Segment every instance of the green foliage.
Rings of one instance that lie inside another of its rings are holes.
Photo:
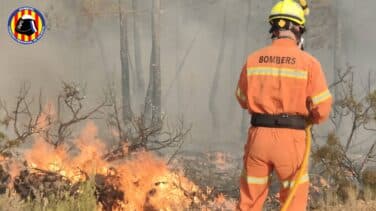
[[[324,197],[325,204],[329,204],[341,202],[345,204],[356,202],[360,198],[365,200],[369,199],[374,200],[376,195],[376,171],[362,171],[368,166],[373,165],[369,163],[375,156],[376,142],[366,151],[362,153],[360,158],[351,154],[351,148],[356,141],[356,134],[366,131],[372,132],[376,131],[374,124],[374,120],[376,120],[376,90],[371,90],[371,84],[369,84],[369,91],[363,95],[358,95],[354,93],[354,81],[352,72],[349,79],[345,74],[339,77],[341,80],[335,85],[341,87],[340,91],[336,93],[339,98],[334,104],[333,112],[342,119],[346,118],[347,124],[346,124],[348,135],[340,138],[333,132],[328,135],[325,144],[319,146],[313,151],[312,156],[313,160],[316,165],[315,167],[325,179],[329,182],[330,188],[324,192]],[[342,123],[333,121],[335,128],[340,128]]]
[[[312,157],[315,163],[319,163],[324,164],[325,168],[323,175],[324,176],[331,179],[331,184],[334,189],[326,192],[326,198],[336,201],[341,200],[339,201],[346,202],[351,201],[356,199],[357,188],[354,183],[350,181],[348,169],[345,167],[344,160],[346,160],[345,152],[344,151],[339,138],[333,133],[330,133],[325,144],[313,152]]]
[[[364,171],[362,176],[363,180],[363,183],[368,186],[372,187],[376,189],[376,170],[368,169]]]
[[[373,120],[375,120],[376,122],[376,90],[375,90],[369,94],[367,98],[367,100],[370,105],[373,112]]]
[[[7,138],[6,134],[4,132],[0,131],[0,142],[2,142],[6,140]],[[10,123],[5,120],[1,120],[3,121],[0,121],[0,126],[6,126]]]
[[[331,171],[326,173],[333,177],[337,179],[337,180],[341,178],[343,174],[343,172],[339,171],[341,167],[341,163],[343,158],[342,147],[339,139],[334,133],[330,133],[328,136],[326,144],[320,147],[312,153],[312,157],[315,163],[317,163],[324,162],[327,168],[327,169],[331,169]]]
[[[362,181],[365,187],[364,194],[365,198],[369,200],[376,200],[376,169],[369,168],[364,171],[362,175]]]
[[[6,139],[6,135],[2,132],[0,132],[0,141],[4,141]]]
[[[9,197],[8,194],[2,195],[0,198],[0,211],[21,211],[25,210],[30,211],[41,211],[39,210],[48,211],[92,211],[97,210],[97,201],[95,195],[95,185],[93,181],[89,181],[80,185],[78,190],[79,194],[72,196],[67,192],[63,200],[60,197],[50,196],[48,198],[44,198],[36,200],[31,200],[27,202],[24,202],[18,199],[13,196]]]
[[[66,199],[62,200],[51,195],[48,199],[42,199],[41,203],[37,201],[33,201],[31,204],[32,209],[36,211],[36,210],[67,211],[73,210],[80,211],[84,211],[95,210],[96,206],[95,190],[95,186],[93,182],[84,182],[80,187],[80,194],[76,197],[68,195],[70,194],[66,192]]]

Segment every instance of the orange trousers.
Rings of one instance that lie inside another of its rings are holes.
[[[243,211],[261,211],[267,196],[270,182],[270,176],[273,170],[275,171],[281,184],[280,191],[280,201],[281,207],[287,198],[290,188],[297,182],[299,185],[295,195],[290,204],[288,210],[291,211],[302,211],[306,210],[309,186],[309,177],[306,169],[301,179],[298,182],[295,178],[303,159],[306,145],[305,138],[305,130],[298,130],[282,128],[274,128],[250,127],[248,134],[248,140],[245,146],[243,159],[244,167],[240,182],[240,199],[237,209]]]

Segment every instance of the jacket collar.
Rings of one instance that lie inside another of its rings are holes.
[[[285,37],[287,38],[277,38],[272,41],[272,45],[279,46],[294,47],[298,47],[297,44],[297,42],[293,39],[289,38]]]

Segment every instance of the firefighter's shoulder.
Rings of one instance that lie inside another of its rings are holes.
[[[302,54],[305,59],[306,60],[312,65],[317,66],[321,66],[321,64],[319,60],[314,56],[308,52],[306,51],[301,51]]]

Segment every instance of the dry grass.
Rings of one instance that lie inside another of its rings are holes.
[[[16,194],[11,193],[5,194],[0,196],[0,211],[41,211],[39,210],[48,211],[73,211],[71,210],[80,211],[93,211],[98,209],[97,202],[94,192],[95,188],[92,182],[87,182],[81,186],[81,193],[76,197],[72,197],[67,194],[67,197],[63,200],[58,200],[51,196],[50,197],[26,202],[21,200]]]
[[[348,203],[341,205],[327,206],[316,210],[323,211],[375,211],[376,209],[376,201],[365,202],[363,201],[355,201],[357,202],[352,202],[348,204]]]
[[[338,192],[326,192],[324,196],[319,203],[319,206],[315,209],[311,210],[326,211],[376,211],[376,189],[368,187],[363,190],[359,195],[358,189],[348,187],[341,189],[342,193]],[[342,194],[346,193],[346,198],[344,199]]]

